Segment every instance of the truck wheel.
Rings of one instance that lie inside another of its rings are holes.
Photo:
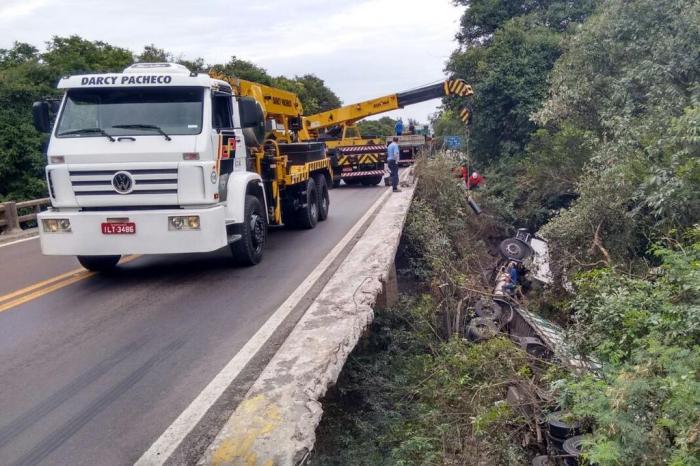
[[[360,183],[360,179],[359,179],[356,177],[353,177],[349,178],[343,178],[343,182],[344,181],[346,185],[355,185]]]
[[[532,251],[529,246],[525,243],[521,241],[514,238],[509,238],[502,241],[499,246],[500,251],[503,257],[507,259],[516,260],[522,260],[530,255]]]
[[[361,179],[362,185],[367,186],[374,186],[378,184],[382,181],[383,176],[379,176],[365,177]]]
[[[333,188],[337,188],[339,187],[341,183],[341,179],[339,178],[335,179],[333,179],[332,186]]]
[[[471,320],[467,329],[467,337],[469,340],[474,342],[486,340],[494,337],[498,334],[499,330],[494,321],[488,318],[476,317]]]
[[[319,175],[314,176],[315,181],[317,186],[318,200],[319,205],[318,218],[319,221],[324,221],[328,217],[330,201],[329,196],[329,191],[327,182],[325,176],[319,174]]]
[[[497,303],[490,299],[483,298],[476,302],[475,307],[475,314],[479,317],[485,317],[497,321],[502,317],[503,313],[500,307]]]
[[[121,257],[120,255],[110,255],[106,256],[77,256],[79,263],[87,270],[95,272],[106,272],[112,270],[118,263]]]
[[[296,218],[294,223],[301,228],[308,229],[314,228],[318,222],[319,216],[318,191],[316,187],[316,184],[313,178],[309,178],[307,182],[305,196],[303,200],[305,201],[305,207],[296,211]]]
[[[231,252],[234,260],[237,264],[244,266],[249,266],[256,265],[262,260],[267,233],[267,226],[262,207],[258,198],[252,195],[246,195],[244,211],[244,222],[241,229],[241,238],[230,245]]]

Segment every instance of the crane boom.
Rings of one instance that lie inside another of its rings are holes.
[[[317,135],[318,131],[334,126],[341,125],[349,126],[369,116],[375,115],[405,107],[405,106],[437,98],[453,95],[465,97],[473,95],[472,87],[462,79],[454,79],[404,92],[392,94],[352,104],[304,117],[304,128],[310,132],[312,137]]]

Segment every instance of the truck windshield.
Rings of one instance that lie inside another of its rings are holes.
[[[204,91],[203,87],[141,87],[139,88],[106,88],[72,89],[68,91],[65,104],[56,131],[57,137],[105,137],[94,128],[105,131],[111,136],[137,135],[163,137],[159,132],[151,129],[156,126],[169,135],[188,135],[199,134],[202,129],[202,111]]]

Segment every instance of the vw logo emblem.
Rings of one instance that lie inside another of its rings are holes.
[[[125,171],[119,171],[113,176],[112,181],[112,185],[116,192],[122,194],[128,194],[132,192],[134,188],[134,181],[131,174]]]

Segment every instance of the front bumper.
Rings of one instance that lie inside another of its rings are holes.
[[[69,212],[49,210],[38,215],[38,219],[42,252],[47,255],[111,255],[204,252],[215,250],[228,245],[225,224],[225,213],[223,205],[209,208],[197,209],[174,209],[147,211],[107,211]],[[123,234],[111,235],[102,233],[101,226],[109,218],[127,219],[135,224],[135,234]],[[198,215],[200,219],[200,230],[168,230],[168,216]],[[42,219],[69,219],[72,231],[65,233],[48,233],[43,230]]]

